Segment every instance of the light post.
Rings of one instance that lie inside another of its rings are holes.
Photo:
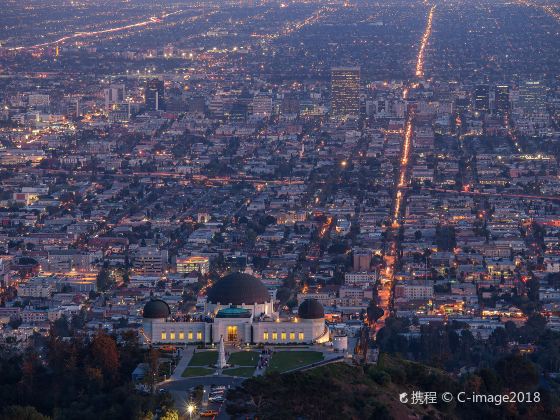
[[[186,410],[189,416],[189,420],[190,418],[192,420],[193,414],[194,414],[196,410],[196,406],[193,402],[189,402],[187,405]]]

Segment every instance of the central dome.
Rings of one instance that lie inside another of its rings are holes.
[[[270,302],[271,299],[268,290],[260,280],[250,275],[236,272],[225,276],[214,284],[207,292],[207,300],[209,303],[226,305],[231,304],[236,305],[240,305],[244,304],[249,305],[256,303],[260,304]]]

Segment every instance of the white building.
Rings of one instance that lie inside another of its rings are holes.
[[[281,319],[273,307],[273,302],[265,286],[256,278],[246,274],[234,273],[224,277],[209,289],[205,305],[205,316],[198,321],[181,322],[167,321],[171,313],[168,304],[161,300],[151,300],[145,305],[143,315],[143,332],[150,342],[156,344],[172,344],[181,345],[199,343],[219,343],[221,336],[228,343],[308,344],[328,341],[329,333],[324,320],[324,310],[320,303],[312,299],[306,300],[300,305],[297,317]]]
[[[18,292],[18,296],[22,297],[37,298],[50,298],[55,289],[54,283],[45,278],[40,277],[31,278],[27,283],[21,284],[17,287]]]
[[[433,285],[429,282],[406,282],[398,282],[395,286],[394,295],[396,299],[402,298],[403,299],[429,299],[433,298],[434,294],[434,290]]]
[[[376,282],[377,276],[376,272],[350,272],[345,274],[345,284],[351,286],[368,287],[372,285]]]
[[[167,268],[168,254],[167,250],[161,250],[154,248],[146,247],[142,247],[135,252],[133,265],[134,271],[138,274],[148,275],[161,274]]]
[[[189,273],[193,271],[199,272],[200,274],[204,275],[208,273],[210,266],[208,257],[200,256],[183,256],[177,257],[176,264],[178,273]]]

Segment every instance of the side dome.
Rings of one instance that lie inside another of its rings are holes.
[[[260,304],[268,302],[271,300],[268,290],[260,280],[250,275],[236,272],[223,277],[214,284],[207,292],[207,300],[209,303],[226,305],[230,304],[237,305],[247,304],[248,305],[256,303]]]
[[[302,319],[319,319],[324,318],[324,309],[322,305],[317,299],[309,298],[302,302],[298,309],[298,317]]]
[[[143,318],[156,319],[166,318],[170,316],[171,312],[169,307],[167,303],[160,299],[152,299],[146,303],[143,310]]]

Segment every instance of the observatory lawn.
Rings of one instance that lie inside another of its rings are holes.
[[[223,374],[226,375],[244,377],[250,377],[254,375],[255,369],[258,363],[259,357],[259,353],[252,351],[240,351],[231,354],[228,360],[228,365],[234,366],[233,368],[225,369],[223,370]]]
[[[218,353],[217,351],[203,351],[194,353],[188,365],[189,367],[196,366],[212,366],[217,363]]]
[[[259,353],[252,351],[240,351],[238,352],[232,353],[228,360],[228,365],[239,366],[249,366],[256,367],[258,363],[259,357]]]
[[[282,373],[297,368],[312,364],[323,360],[323,355],[321,352],[311,351],[280,351],[273,354],[267,369],[268,372],[276,371]]]

